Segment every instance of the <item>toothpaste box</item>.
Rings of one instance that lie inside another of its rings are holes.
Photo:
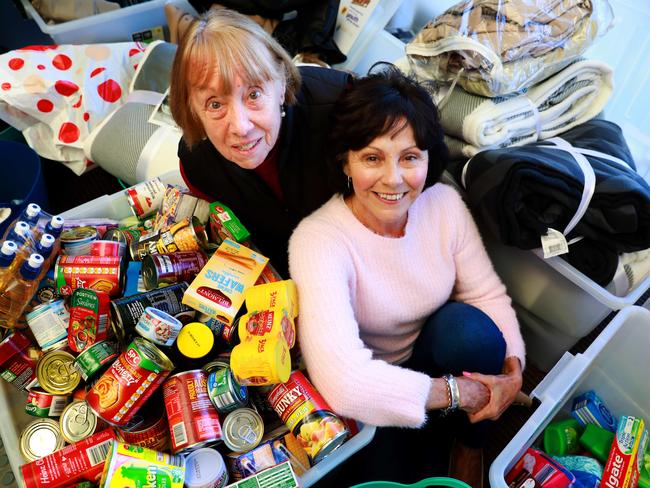
[[[612,445],[599,488],[637,488],[640,470],[647,442],[647,434],[643,419],[630,416],[622,416],[619,422],[614,441]]]

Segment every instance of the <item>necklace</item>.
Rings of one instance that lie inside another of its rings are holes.
[[[344,200],[344,202],[348,207],[357,221],[359,221],[362,225],[373,233],[379,236],[383,237],[396,238],[402,238],[405,234],[406,222],[402,229],[397,233],[382,233],[375,230],[361,219],[353,204],[353,199],[348,200]]]

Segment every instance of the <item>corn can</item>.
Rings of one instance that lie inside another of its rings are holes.
[[[225,445],[231,450],[235,452],[246,452],[251,450],[259,444],[264,434],[264,424],[262,418],[255,410],[248,408],[239,408],[228,414],[223,425],[223,440]]]
[[[80,374],[74,366],[74,356],[66,351],[55,350],[47,353],[38,361],[36,374],[40,386],[47,392],[54,394],[68,394],[73,392],[77,387],[81,380]]]
[[[57,258],[54,274],[58,293],[63,296],[71,295],[76,288],[86,288],[97,291],[102,291],[115,298],[121,295],[124,285],[123,260],[118,256],[107,256],[103,257],[86,255],[68,256],[64,255]]]
[[[144,257],[142,261],[142,277],[144,285],[147,290],[151,290],[161,286],[182,281],[192,281],[208,261],[207,255],[201,250],[195,251],[182,251],[163,254],[153,254]]]
[[[61,432],[64,439],[68,444],[73,444],[94,434],[98,424],[98,419],[94,412],[90,409],[85,401],[76,400],[68,405],[63,412],[59,420]]]
[[[61,433],[58,422],[53,419],[39,419],[29,423],[24,429],[20,438],[20,448],[22,456],[29,462],[34,461],[50,454],[64,447],[65,441]]]
[[[70,401],[70,396],[66,395],[58,395],[46,392],[40,389],[35,388],[30,390],[28,394],[25,408],[25,412],[34,416],[47,418],[48,417],[59,417],[62,413],[67,405]]]

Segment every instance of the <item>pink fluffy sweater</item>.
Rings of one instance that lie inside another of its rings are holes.
[[[334,410],[341,415],[379,426],[420,427],[426,420],[426,404],[431,384],[430,376],[398,366],[410,357],[414,343],[426,318],[451,298],[475,306],[491,317],[503,333],[507,346],[506,356],[519,357],[523,367],[525,351],[517,320],[504,286],[494,271],[471,215],[457,192],[449,186],[438,183],[421,194],[410,208],[404,236],[398,239],[376,235],[358,221],[346,205],[341,195],[337,195],[299,224],[289,242],[290,272],[298,287],[300,312],[298,330],[300,344],[312,381]]]

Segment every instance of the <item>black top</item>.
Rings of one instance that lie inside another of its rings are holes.
[[[300,220],[325,203],[335,192],[328,177],[326,166],[326,142],[332,107],[342,90],[353,81],[349,74],[330,69],[311,67],[301,67],[302,85],[295,105],[287,108],[277,144],[279,149],[278,158],[279,180],[286,200],[283,204],[255,171],[244,169],[224,158],[208,139],[201,140],[191,151],[181,139],[178,152],[184,174],[189,185],[229,206],[251,233],[251,238],[282,276],[288,277],[287,245],[290,235]]]

